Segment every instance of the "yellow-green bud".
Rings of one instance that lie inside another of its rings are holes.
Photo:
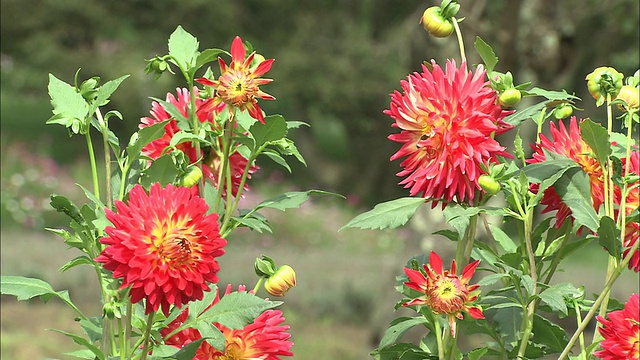
[[[640,102],[640,94],[637,87],[633,87],[629,85],[623,85],[620,90],[616,98],[616,99],[623,100],[626,102],[628,108],[635,109],[639,108]],[[624,107],[619,103],[619,108],[623,111],[625,111]]]
[[[288,290],[296,285],[296,275],[294,270],[288,265],[283,265],[271,276],[267,279],[264,285],[265,289],[270,295],[280,297],[284,296]]]

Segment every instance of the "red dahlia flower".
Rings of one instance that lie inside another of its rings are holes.
[[[104,264],[104,268],[113,272],[113,278],[123,278],[121,289],[130,287],[131,302],[135,303],[146,299],[146,314],[161,308],[164,314],[168,315],[171,304],[179,307],[191,301],[203,299],[203,291],[209,291],[208,283],[217,283],[219,266],[216,257],[223,256],[226,240],[220,237],[217,221],[219,216],[214,213],[207,215],[208,206],[203,199],[194,194],[187,188],[169,185],[162,189],[158,183],[154,183],[148,195],[141,186],[137,185],[130,191],[128,204],[121,201],[115,201],[116,212],[106,209],[106,217],[115,225],[106,227],[107,236],[100,240],[106,247],[95,260]]]
[[[640,177],[640,152],[636,151],[632,151],[629,158],[629,170],[625,175],[635,174],[635,181],[628,185],[630,190],[625,200],[625,215],[628,216],[638,209],[640,206]],[[631,249],[640,237],[640,225],[638,222],[628,221],[625,227],[625,238],[623,244],[624,250],[623,255],[626,259]],[[640,272],[640,248],[634,252],[628,265],[629,269],[632,269],[636,272]],[[615,192],[615,204],[621,206],[622,193],[620,188],[616,185]],[[622,168],[626,170],[627,158],[622,158]]]
[[[608,314],[609,320],[597,315],[597,320],[603,325],[597,329],[604,338],[600,343],[602,350],[593,353],[596,357],[608,360],[616,360],[620,359],[631,360],[638,360],[640,351],[640,298],[638,294],[632,294],[622,310],[613,311]]]
[[[447,314],[449,321],[451,336],[456,337],[456,318],[463,320],[462,311],[466,312],[475,319],[484,319],[482,308],[470,304],[477,299],[480,292],[478,284],[468,285],[479,263],[479,259],[469,264],[463,269],[462,276],[456,275],[456,263],[453,259],[450,271],[442,269],[442,260],[438,254],[432,251],[430,255],[429,268],[425,263],[423,266],[426,276],[420,271],[407,268],[403,268],[410,281],[404,283],[408,287],[424,294],[403,304],[403,306],[424,305],[430,307],[435,314]]]
[[[235,330],[229,329],[217,323],[213,323],[223,334],[226,340],[224,352],[217,350],[206,342],[202,342],[196,352],[194,360],[262,359],[267,360],[279,360],[281,356],[294,356],[289,350],[294,345],[289,339],[291,334],[287,333],[289,325],[281,325],[285,320],[280,310],[267,310],[256,318],[253,323],[246,325],[243,329]],[[167,339],[165,343],[179,348],[203,337],[197,329],[187,329],[179,332]],[[160,330],[161,335],[166,336],[179,327],[187,320],[189,309],[185,309],[167,328]],[[205,311],[220,301],[218,289],[216,297],[211,305]],[[224,295],[231,293],[232,287],[228,285]],[[242,285],[238,287],[238,292],[243,292],[247,289]]]
[[[478,179],[484,172],[480,166],[498,162],[497,156],[510,156],[493,137],[513,128],[502,119],[510,113],[501,109],[496,102],[496,92],[488,86],[483,67],[479,65],[475,73],[467,71],[465,62],[459,70],[451,59],[446,65],[446,72],[432,60],[432,71],[423,65],[421,73],[414,73],[401,82],[402,92],[396,91],[391,95],[390,109],[383,111],[396,121],[392,126],[401,129],[400,133],[390,135],[389,139],[403,144],[400,150],[391,157],[392,161],[406,156],[400,165],[405,169],[396,174],[406,178],[399,183],[410,190],[410,194],[441,200],[473,203],[479,186]]]
[[[229,67],[222,58],[218,58],[221,74],[218,80],[211,80],[203,77],[195,80],[204,85],[214,87],[216,94],[216,102],[223,102],[229,106],[243,110],[247,110],[252,117],[264,124],[264,117],[261,109],[257,102],[257,98],[268,100],[275,100],[275,97],[260,90],[258,86],[268,84],[274,80],[259,77],[269,71],[275,59],[263,60],[255,66],[251,66],[256,56],[255,50],[245,60],[246,50],[240,37],[236,36],[233,41],[231,47],[231,52],[232,60]]]
[[[162,105],[154,101],[152,104],[151,117],[145,117],[141,119],[140,129],[148,126],[171,119],[165,126],[165,132],[162,137],[151,142],[142,149],[143,154],[153,159],[157,159],[162,155],[165,148],[170,145],[172,137],[180,130],[177,123]],[[214,148],[205,148],[204,158],[202,170],[205,178],[213,184],[215,188],[219,188],[218,175],[221,170],[221,150]],[[229,158],[230,164],[233,196],[237,196],[242,177],[248,160],[237,151],[233,151]],[[212,98],[204,100],[196,98],[196,116],[201,123],[210,122],[213,126],[217,126],[213,116],[220,111],[221,107]],[[190,101],[190,92],[184,88],[177,88],[177,98],[172,94],[167,94],[166,101],[174,105],[184,117],[188,117],[188,108]],[[188,157],[191,163],[195,163],[199,158],[194,146],[189,142],[184,142],[175,146]],[[248,179],[259,168],[253,164],[249,169]],[[245,183],[243,190],[248,190],[249,186]]]

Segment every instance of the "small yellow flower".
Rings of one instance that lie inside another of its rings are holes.
[[[285,295],[288,290],[296,285],[296,276],[295,272],[291,266],[287,265],[283,265],[272,275],[266,280],[264,287],[267,292],[271,295],[281,297]]]

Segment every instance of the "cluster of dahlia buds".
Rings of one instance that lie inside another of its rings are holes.
[[[167,63],[166,58],[168,56],[156,56],[151,59],[145,59],[146,62],[149,62],[145,68],[145,74],[153,73],[156,80],[167,70],[171,73],[173,73]]]
[[[428,33],[432,36],[440,38],[447,37],[453,33],[454,29],[454,21],[458,21],[453,17],[459,12],[460,6],[456,0],[443,0],[440,6],[433,6],[426,9],[421,17],[420,22]]]
[[[283,297],[287,291],[296,285],[296,275],[294,269],[288,265],[283,265],[278,268],[276,268],[275,262],[269,257],[263,254],[261,258],[257,258],[254,265],[254,269],[257,275],[261,277],[261,279],[266,279],[264,286],[265,290],[272,296]]]
[[[514,85],[513,76],[510,72],[504,74],[497,72],[492,72],[490,75],[490,79],[491,87],[498,92],[498,104],[504,109],[511,108],[520,102],[522,98],[522,93],[520,92],[531,84],[527,83],[518,85]]]

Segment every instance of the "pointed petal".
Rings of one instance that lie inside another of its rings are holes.
[[[266,60],[261,62],[256,68],[253,73],[254,77],[258,77],[264,74],[270,70],[275,59],[268,59]]]
[[[451,334],[454,339],[456,336],[456,319],[454,315],[452,314],[448,316],[448,317],[450,329]]]
[[[468,282],[472,277],[479,263],[479,260],[475,260],[475,261],[467,265],[464,269],[462,275],[462,279],[466,282]]]
[[[436,253],[433,251],[431,251],[429,263],[436,274],[442,274],[443,272],[442,264],[442,260],[440,256]]]
[[[242,42],[242,39],[238,36],[236,36],[233,41],[231,47],[232,62],[236,64],[242,63],[246,54],[246,50]]]
[[[467,307],[466,309],[469,314],[475,319],[484,319],[484,316],[482,311],[481,308],[477,307]]]
[[[424,298],[420,297],[421,298],[417,298],[403,304],[402,306],[406,306],[423,305],[428,305],[428,300]]]
[[[259,123],[265,124],[264,117],[261,109],[257,103],[247,103],[246,107],[251,117],[261,122]]]
[[[258,97],[265,100],[273,100],[277,99],[273,96],[260,90],[259,89],[256,95]]]
[[[214,87],[218,86],[218,82],[217,81],[213,81],[209,79],[202,77],[203,78],[199,78],[195,79],[195,81],[201,84]]]

